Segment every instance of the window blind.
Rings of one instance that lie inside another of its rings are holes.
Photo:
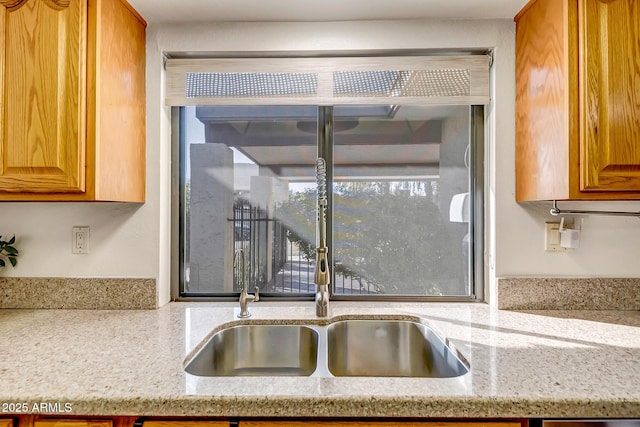
[[[212,105],[310,105],[389,104],[418,105],[432,104],[455,105],[483,105],[489,103],[489,56],[485,55],[437,56],[285,58],[231,58],[199,59],[168,59],[166,65],[166,106]]]

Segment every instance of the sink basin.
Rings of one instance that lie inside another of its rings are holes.
[[[346,320],[333,323],[327,328],[328,369],[333,376],[423,377],[431,377],[444,378],[460,376],[468,372],[467,368],[436,334],[429,328],[421,324],[409,321],[391,320]]]
[[[309,376],[316,370],[318,347],[318,335],[316,331],[308,327],[300,325],[252,325],[234,326],[217,332],[190,361],[185,367],[185,371],[193,375],[206,376]]]
[[[468,368],[445,343],[427,326],[416,321],[383,319],[352,319],[331,321],[327,324],[242,324],[228,327],[215,333],[185,365],[185,371],[191,375],[212,377],[227,376],[303,376],[326,377],[412,377],[449,378],[463,375],[468,372]]]

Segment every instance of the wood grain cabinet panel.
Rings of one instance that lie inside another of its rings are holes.
[[[122,417],[100,418],[72,417],[74,416],[60,417],[47,416],[39,414],[32,414],[30,415],[20,415],[17,419],[16,427],[133,427],[137,417]],[[40,405],[46,405],[45,402]],[[39,410],[44,410],[44,407]]]
[[[85,115],[84,107],[86,32],[87,23],[85,2],[78,0],[71,0],[64,3],[35,0],[24,0],[11,7],[8,0],[0,0],[0,32],[2,36],[3,60],[2,69],[2,131],[0,135],[0,152],[2,156],[0,164],[0,187],[13,191],[44,192],[82,192],[85,188],[84,151]]]
[[[125,0],[0,0],[0,200],[19,200],[120,201],[143,202],[145,198],[145,35],[146,23]]]
[[[113,427],[113,422],[110,420],[96,420],[74,419],[42,419],[40,420],[35,420],[33,423],[33,427]]]
[[[230,421],[215,421],[193,420],[145,420],[143,423],[143,427],[230,427]]]
[[[239,423],[239,427],[523,427],[523,423],[514,421],[514,422],[509,421],[491,422],[461,421],[423,422],[397,421],[325,421],[317,420],[295,421],[241,421]]]
[[[640,200],[640,64],[637,59],[640,54],[640,4],[635,0],[531,0],[516,17],[516,201],[549,200]]]
[[[593,0],[579,2],[580,30],[580,72],[583,77],[581,84],[581,130],[583,149],[581,191],[640,191],[640,60],[640,3],[636,0]]]
[[[12,419],[2,418],[0,420],[0,427],[12,427],[14,426],[13,421]]]

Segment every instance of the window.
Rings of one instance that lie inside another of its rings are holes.
[[[243,274],[248,288],[260,287],[261,297],[299,298],[310,297],[315,293],[314,275],[316,254],[317,182],[315,164],[318,156],[327,161],[327,238],[331,269],[331,293],[333,298],[477,298],[482,250],[481,227],[482,128],[483,108],[458,99],[472,96],[471,73],[466,69],[422,70],[362,70],[332,71],[330,85],[323,76],[308,72],[239,72],[215,71],[184,74],[185,103],[197,104],[174,109],[180,116],[181,225],[180,294],[184,297],[236,296],[240,290]],[[331,89],[331,105],[319,105],[321,91]],[[437,104],[433,101],[453,97],[458,105]],[[238,267],[238,251],[244,252],[245,266]]]

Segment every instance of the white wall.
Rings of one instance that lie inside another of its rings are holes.
[[[157,201],[152,200],[144,205],[117,203],[0,203],[0,234],[5,238],[15,234],[17,238],[16,246],[20,252],[17,268],[7,268],[2,271],[2,276],[44,277],[157,277],[157,221],[148,220],[157,216]],[[90,225],[90,253],[85,255],[71,255],[71,226]]]
[[[636,219],[591,217],[586,220],[581,248],[571,253],[547,253],[543,251],[545,211],[547,207],[524,207],[515,203],[514,144],[514,23],[508,20],[496,21],[403,21],[304,23],[231,23],[161,26],[150,25],[147,32],[147,203],[140,207],[118,204],[0,203],[0,234],[15,233],[20,236],[21,259],[17,269],[7,269],[3,274],[16,276],[113,277],[156,277],[160,285],[160,304],[168,301],[171,258],[171,178],[170,110],[163,105],[163,52],[198,52],[254,54],[344,51],[417,50],[433,48],[495,48],[492,103],[488,111],[488,205],[490,209],[488,235],[488,273],[493,280],[496,276],[597,276],[640,277],[639,247],[640,221]],[[71,225],[90,225],[92,229],[92,252],[88,255],[70,255]],[[585,203],[580,208],[608,208],[640,210],[640,203]]]

